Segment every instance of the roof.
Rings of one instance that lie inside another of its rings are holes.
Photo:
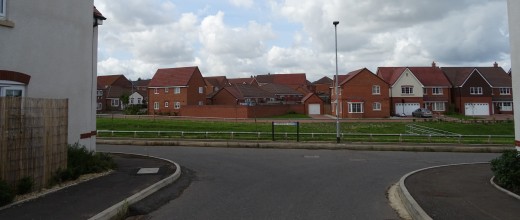
[[[326,84],[330,85],[334,82],[333,81],[331,78],[324,76],[326,77],[323,77],[320,79],[312,83],[315,84]]]
[[[158,69],[148,85],[150,87],[166,87],[183,86],[187,86],[190,80],[195,73],[200,73],[199,68],[195,66],[193,67],[186,67],[174,68]]]
[[[256,79],[259,83],[264,84],[273,83],[285,85],[307,85],[306,73],[289,73],[287,74],[278,74],[258,75],[257,74]]]
[[[125,76],[123,75],[107,75],[103,76],[97,76],[97,82],[99,86],[104,87],[110,86],[114,84],[116,81],[122,77],[123,78],[126,80],[127,80]]]
[[[255,80],[257,79],[250,77],[252,78],[234,78],[228,79],[228,82],[231,84],[252,84],[254,80]]]
[[[211,77],[204,77],[204,79],[207,85],[210,85],[219,87],[223,87],[229,84],[228,79],[227,80],[226,76],[213,76]]]
[[[463,85],[470,76],[476,71],[489,83],[491,87],[512,87],[512,81],[511,77],[503,68],[499,67],[443,67],[442,69],[447,77],[453,85],[458,87]]]
[[[226,87],[221,90],[225,90],[229,92],[235,97],[238,99],[251,98],[275,98],[275,95],[259,88],[255,86],[244,84],[238,84],[232,86]]]
[[[101,12],[98,10],[97,9],[94,5],[93,7],[93,11],[94,10],[93,14],[94,18],[100,19],[102,20],[106,20],[107,18],[103,16]]]
[[[320,97],[314,93],[309,93],[300,101],[304,102],[310,98],[314,96],[316,96],[319,100],[324,101],[320,98],[322,97]]]
[[[427,86],[451,87],[451,83],[440,68],[435,66],[428,67],[379,67],[377,74],[380,77],[385,81],[391,85],[395,84],[395,83],[406,69],[409,69],[413,74],[421,83],[422,85]]]
[[[290,87],[286,85],[277,84],[273,83],[269,83],[260,87],[262,89],[273,94],[295,95],[301,95],[303,94]]]
[[[147,87],[149,84],[151,80],[152,79],[148,79],[146,80],[142,80],[132,81],[132,84],[137,87]]]

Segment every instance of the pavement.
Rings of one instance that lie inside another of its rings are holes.
[[[435,167],[413,172],[403,177],[399,183],[401,200],[413,219],[470,219],[474,220],[485,219],[518,219],[520,215],[520,197],[508,194],[496,188],[490,181],[493,175],[490,169],[489,163]],[[119,154],[115,154],[114,159],[119,166],[113,173],[50,193],[32,200],[6,207],[0,208],[0,219],[89,219],[102,213],[125,200],[143,192],[174,174],[178,166],[172,162],[149,157]],[[140,168],[160,168],[156,174],[136,174]],[[141,200],[153,191],[136,199]],[[100,219],[107,218],[101,214]]]
[[[135,195],[141,194],[144,190],[151,191],[155,184],[173,175],[178,167],[167,161],[153,158],[135,155],[113,154],[114,158],[118,168],[108,175],[97,178],[61,189],[55,192],[47,194],[32,200],[13,205],[7,208],[3,207],[0,211],[0,219],[52,219],[57,220],[64,219],[89,219],[96,215],[129,198]],[[159,168],[158,173],[148,174],[136,174],[140,168]],[[115,214],[119,211],[116,206]]]

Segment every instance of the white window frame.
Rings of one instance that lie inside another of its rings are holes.
[[[167,93],[169,92],[169,88],[164,88],[164,92]]]
[[[181,92],[181,88],[179,87],[175,87],[174,90],[174,94],[180,94]]]
[[[432,88],[432,95],[443,95],[443,89],[439,87],[434,87],[436,88]]]
[[[500,111],[513,111],[513,103],[511,102],[503,102],[499,102]],[[505,106],[506,103],[509,105],[507,106]]]
[[[167,101],[164,102],[164,107],[167,108],[169,107],[169,102]]]
[[[97,102],[97,106],[96,110],[102,110],[102,103],[101,102]]]
[[[154,88],[154,94],[159,94],[159,92],[158,88]]]
[[[10,81],[6,81],[0,80],[0,97],[5,97],[7,93],[8,90],[14,90],[21,91],[21,97],[25,97],[26,95],[26,91],[25,93],[26,88],[24,84],[17,82]]]
[[[414,93],[414,87],[412,86],[402,86],[401,89],[401,94],[404,95],[413,95]]]
[[[204,102],[203,101],[199,101],[198,104],[200,106],[204,105]]]
[[[431,106],[432,111],[445,111],[446,107],[445,109],[445,103],[443,102],[433,102],[432,101]]]
[[[97,96],[103,96],[103,90],[97,90]]]
[[[428,91],[427,88],[423,88],[423,95],[427,95],[428,94],[427,91]]]
[[[198,88],[199,94],[203,94],[204,92],[204,88],[202,87],[200,87]]]
[[[154,110],[159,110],[159,105],[160,107],[159,103],[160,102],[154,102]]]
[[[500,95],[511,95],[511,88],[499,88],[500,92]]]
[[[137,98],[137,104],[142,104],[142,98]]]
[[[111,99],[111,106],[114,107],[118,107],[120,102],[120,100],[118,99]]]
[[[348,112],[351,113],[364,113],[363,108],[363,103],[361,102],[349,102],[348,105]]]
[[[481,95],[483,94],[483,90],[482,87],[470,87],[470,94],[473,95]]]
[[[174,109],[180,109],[181,107],[181,106],[180,102],[174,102]]]
[[[131,100],[129,100],[130,104],[136,104],[134,102],[134,98],[133,97],[129,99]]]
[[[378,85],[373,85],[372,88],[372,94],[375,95],[379,95],[381,94],[380,90],[380,86]]]
[[[0,18],[5,18],[6,16],[6,1],[8,0],[0,0]]]
[[[373,111],[381,111],[381,103],[379,102],[374,102],[372,105]]]

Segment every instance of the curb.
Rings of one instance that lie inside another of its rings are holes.
[[[482,164],[487,164],[490,162],[480,162],[478,163],[466,163],[452,164],[436,166],[429,167],[410,172],[402,177],[399,181],[397,191],[402,202],[405,208],[413,219],[422,220],[432,220],[432,218],[428,215],[411,195],[407,189],[405,185],[405,179],[414,174],[425,170],[444,167],[453,166],[463,165]]]
[[[490,180],[490,182],[494,187],[503,192],[519,200],[520,200],[520,196],[500,186],[495,183],[494,180],[495,176],[493,176]]]
[[[505,150],[513,148],[513,146],[497,145],[468,145],[446,144],[427,144],[405,143],[396,144],[394,143],[342,143],[338,144],[334,143],[306,142],[248,142],[218,141],[198,141],[183,140],[161,139],[102,139],[98,138],[96,142],[98,144],[125,145],[154,146],[182,146],[205,147],[240,148],[267,148],[290,149],[318,149],[337,150],[392,151],[413,151],[436,152],[451,152],[494,153],[501,153]]]
[[[117,152],[106,152],[104,153],[117,154],[132,155],[153,158],[165,161],[175,165],[176,170],[173,174],[146,188],[135,194],[112,206],[92,217],[88,220],[107,220],[111,219],[127,209],[129,206],[145,198],[153,193],[170,184],[176,181],[180,177],[181,173],[181,167],[176,163],[170,160],[162,158],[147,155],[137,154],[133,154]]]

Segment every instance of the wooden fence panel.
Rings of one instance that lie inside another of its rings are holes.
[[[67,141],[68,119],[68,107],[67,100],[23,98],[0,97],[0,179],[4,180],[10,184],[15,186],[20,179],[24,177],[32,177],[35,182],[35,190],[45,187],[55,171],[61,168],[64,169],[67,165]]]

